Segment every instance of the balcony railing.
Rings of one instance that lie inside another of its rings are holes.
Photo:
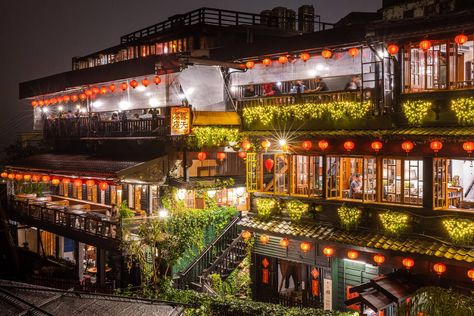
[[[124,120],[116,121],[103,121],[87,117],[81,117],[77,118],[72,118],[68,119],[64,118],[51,119],[45,120],[44,127],[44,134],[45,138],[72,138],[95,137],[133,137],[156,136],[165,136],[168,132],[168,127],[165,122],[165,118],[161,117],[149,119]]]

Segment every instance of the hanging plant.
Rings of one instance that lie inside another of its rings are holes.
[[[276,208],[278,203],[277,204],[277,200],[270,198],[257,198],[255,200],[257,211],[258,216],[265,219],[265,218],[269,218],[272,213]]]
[[[286,206],[288,213],[289,216],[292,221],[297,221],[301,220],[302,216],[308,212],[309,208],[309,204],[301,202],[302,201],[296,200],[291,200],[286,202]]]
[[[195,137],[193,140],[196,144],[189,144],[194,145],[198,148],[204,148],[224,146],[229,146],[229,143],[238,143],[240,140],[240,136],[239,129],[235,128],[221,127],[194,127],[192,131]]]
[[[474,97],[469,97],[467,98],[459,98],[451,101],[451,109],[455,114],[459,123],[463,125],[474,125]]]
[[[341,225],[344,229],[350,230],[357,227],[360,223],[362,215],[362,211],[359,208],[355,207],[350,207],[343,204],[342,206],[338,208],[338,214]]]
[[[459,244],[471,244],[474,240],[474,221],[468,219],[452,218],[442,220],[443,227],[444,226],[449,237],[454,243]]]
[[[378,214],[381,221],[382,225],[387,232],[394,235],[399,235],[407,231],[409,227],[410,216],[407,214],[399,212],[388,211]]]
[[[432,102],[428,101],[420,100],[406,100],[402,105],[403,112],[408,120],[409,125],[417,126],[421,125],[426,118],[428,114],[428,112],[432,106]]]

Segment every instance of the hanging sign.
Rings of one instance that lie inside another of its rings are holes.
[[[171,107],[171,135],[186,135],[190,133],[190,129],[191,113],[190,108],[186,107]]]
[[[324,295],[323,300],[323,306],[324,310],[332,310],[332,281],[331,279],[327,279],[325,278],[323,282]]]

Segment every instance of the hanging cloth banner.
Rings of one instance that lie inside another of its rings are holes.
[[[268,284],[269,282],[269,269],[268,271],[269,262],[266,257],[262,261],[263,268],[262,271],[262,283],[264,284]]]
[[[312,280],[311,285],[312,291],[312,295],[313,297],[317,297],[320,295],[319,284],[319,273],[318,269],[313,267],[311,271]]]

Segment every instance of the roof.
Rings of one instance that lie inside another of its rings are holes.
[[[195,126],[223,125],[240,125],[241,123],[240,116],[235,112],[229,112],[207,111],[193,111],[193,120],[192,125]]]
[[[111,295],[78,293],[70,291],[59,290],[38,286],[14,282],[10,281],[0,280],[0,309],[3,315],[21,315],[25,314],[46,315],[80,315],[97,316],[106,314],[113,316],[155,315],[157,316],[179,314],[180,307],[174,307],[164,302],[160,302],[155,300],[150,300],[122,297]]]
[[[356,232],[343,230],[339,228],[318,224],[306,223],[294,223],[289,221],[274,219],[276,220],[263,221],[256,218],[249,217],[245,217],[237,224],[246,229],[264,231],[292,237],[314,239],[321,241],[331,242],[359,247],[364,247],[382,250],[430,256],[450,260],[461,261],[469,263],[474,263],[474,248],[467,248],[455,246],[441,241],[419,236],[413,237],[393,237],[378,233],[360,230]]]

